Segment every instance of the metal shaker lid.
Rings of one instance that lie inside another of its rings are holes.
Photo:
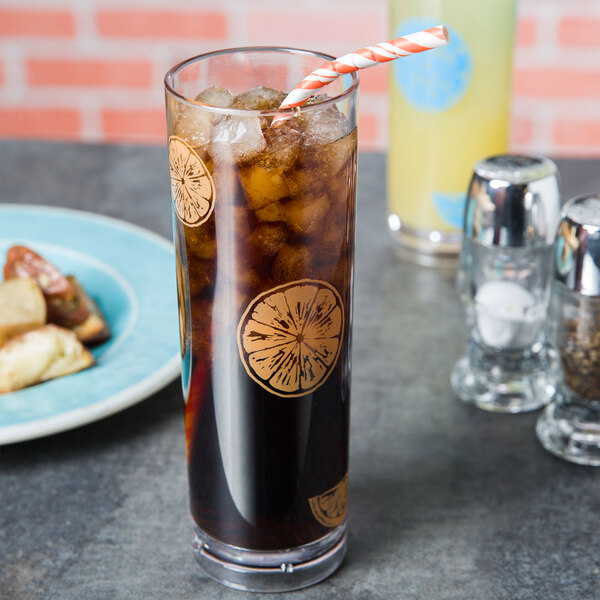
[[[555,250],[554,277],[568,288],[589,296],[600,296],[600,194],[579,196],[567,202],[563,208],[562,218],[559,225]]]
[[[560,196],[556,164],[547,158],[532,156],[507,154],[490,157],[476,163],[467,196],[465,208],[464,233],[466,237],[488,246],[514,247],[540,245],[551,245],[554,240],[560,216]]]

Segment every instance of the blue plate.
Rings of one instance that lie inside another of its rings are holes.
[[[112,334],[110,340],[91,349],[97,364],[89,369],[16,392],[0,395],[0,445],[44,436],[89,423],[115,413],[147,397],[177,377],[180,363],[174,258],[172,243],[158,235],[134,225],[104,216],[68,209],[29,205],[0,204],[0,264],[4,264],[7,249],[16,244],[28,246],[57,266],[63,273],[75,275],[91,297],[95,299],[108,320]]]

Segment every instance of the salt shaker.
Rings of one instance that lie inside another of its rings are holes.
[[[565,459],[576,463],[600,466],[600,195],[585,195],[577,197],[565,204],[559,228],[555,250],[551,308],[552,322],[552,336],[560,358],[562,376],[551,404],[546,408],[538,420],[536,430],[538,438],[547,450]]]
[[[464,219],[463,239],[457,277],[457,285],[466,313],[468,340],[466,355],[457,362],[451,376],[452,388],[461,399],[489,411],[516,413],[537,409],[548,403],[555,389],[557,374],[556,358],[546,338],[546,323],[550,294],[551,254],[560,216],[560,198],[556,165],[548,158],[506,154],[485,159],[476,164],[467,195]]]

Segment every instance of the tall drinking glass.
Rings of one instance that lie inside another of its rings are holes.
[[[194,554],[209,575],[234,588],[259,591],[280,591],[301,588],[327,577],[342,562],[346,547],[350,373],[356,165],[356,100],[359,80],[355,74],[341,77],[313,102],[291,112],[277,110],[285,94],[310,71],[333,57],[310,52],[281,48],[239,48],[193,57],[170,70],[165,77],[169,144],[169,154],[182,355],[182,373]],[[277,114],[290,117],[272,123]]]
[[[390,70],[390,149],[388,157],[388,226],[400,255],[405,259],[429,266],[455,266],[460,249],[466,192],[474,163],[484,157],[503,154],[507,151],[509,137],[509,116],[516,5],[516,0],[389,0],[391,29],[393,38],[444,22],[449,31],[450,43],[443,48],[395,62]]]

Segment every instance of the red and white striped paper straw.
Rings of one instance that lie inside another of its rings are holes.
[[[297,85],[286,97],[279,108],[281,109],[294,108],[302,105],[313,95],[315,91],[329,84],[341,75],[379,64],[449,44],[449,38],[447,30],[443,24],[432,28],[403,36],[393,40],[364,48],[342,56],[329,63],[326,63],[312,72]],[[285,117],[278,117],[274,120],[285,120]]]

